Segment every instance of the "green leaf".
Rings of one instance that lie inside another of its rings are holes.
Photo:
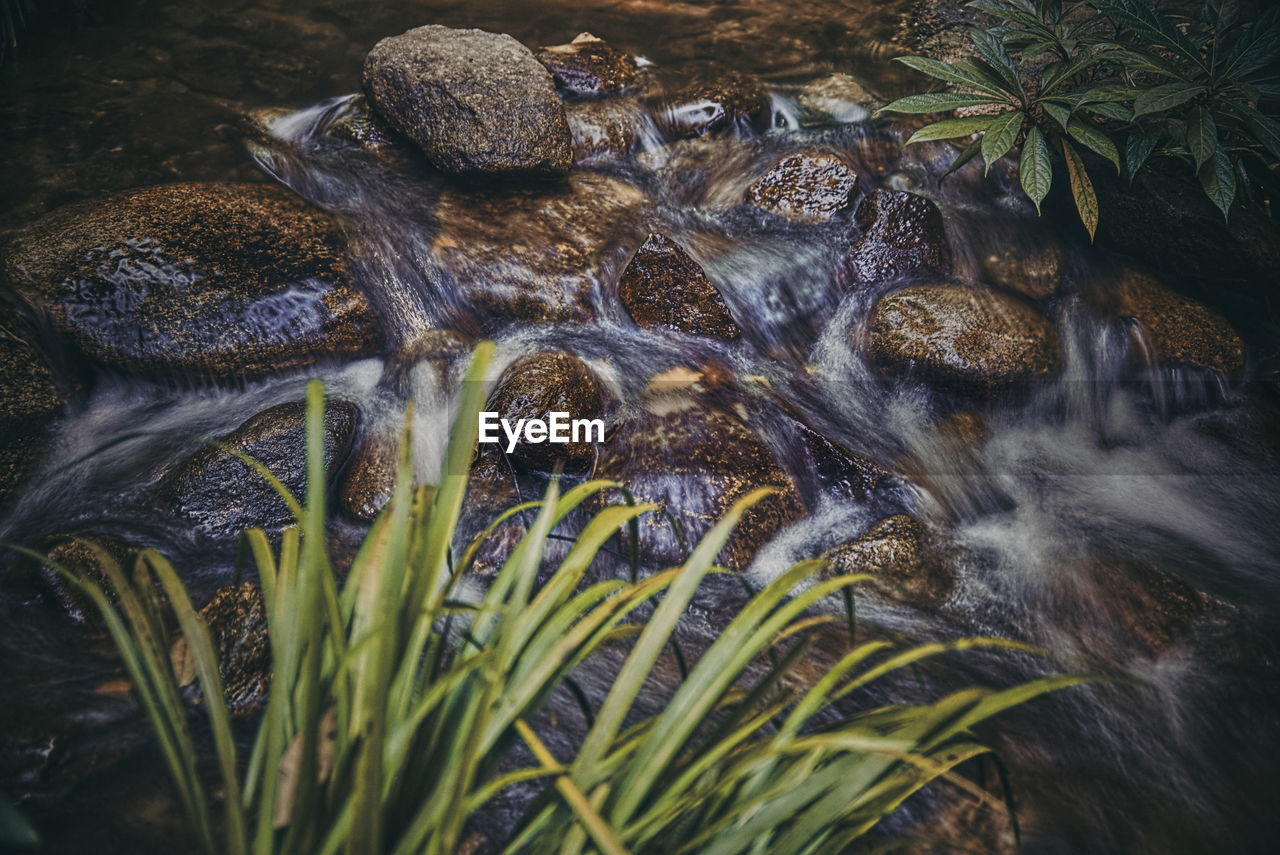
[[[969,32],[970,38],[980,53],[1000,76],[1004,82],[1010,89],[1021,93],[1023,89],[1017,68],[998,36],[989,31],[976,28],[971,28]]]
[[[1246,104],[1234,102],[1230,106],[1242,116],[1245,123],[1253,132],[1257,139],[1273,157],[1280,159],[1280,123]]]
[[[1207,73],[1207,68],[1195,45],[1180,30],[1172,19],[1142,0],[1091,0],[1091,5],[1121,24],[1150,39],[1159,46],[1172,51]]]
[[[34,829],[14,806],[10,804],[7,798],[0,796],[0,846],[18,848],[38,848],[40,844],[40,838]]]
[[[1067,125],[1067,132],[1074,139],[1091,150],[1111,161],[1119,174],[1121,169],[1119,152],[1113,141],[1099,128],[1091,124],[1078,119],[1074,119]]]
[[[1206,89],[1203,85],[1180,83],[1171,83],[1158,86],[1141,93],[1134,101],[1134,118],[1149,114],[1167,111],[1182,104],[1203,93]]]
[[[1120,104],[1116,103],[1101,102],[1086,105],[1082,108],[1088,112],[1104,118],[1111,119],[1122,122],[1128,122],[1132,120],[1132,112],[1127,108]]]
[[[983,137],[978,137],[967,145],[943,174],[939,178],[940,182],[948,176],[962,167],[976,156],[979,152],[983,142]]]
[[[992,164],[1006,154],[1013,146],[1022,127],[1025,116],[1022,112],[1016,110],[1000,114],[988,127],[981,140],[981,151],[986,165],[984,175],[988,174]]]
[[[1020,182],[1023,189],[1035,205],[1039,214],[1040,205],[1050,189],[1052,177],[1051,172],[1052,168],[1048,147],[1039,129],[1033,126],[1029,132],[1023,146],[1020,167]]]
[[[1171,64],[1162,57],[1142,51],[1125,49],[1110,51],[1109,57],[1118,62],[1126,69],[1132,71],[1139,71],[1160,76],[1183,80],[1187,79],[1181,70]]]
[[[919,142],[935,140],[942,140],[968,136],[973,133],[984,131],[1001,117],[997,116],[982,116],[943,120],[929,125],[915,132],[907,142],[907,145]]]
[[[1230,208],[1236,194],[1236,181],[1229,157],[1221,146],[1216,146],[1212,157],[1199,169],[1198,174],[1202,188],[1208,197],[1224,214],[1224,220],[1228,220]]]
[[[1008,95],[1000,81],[958,66],[919,56],[903,56],[895,58],[898,62],[937,79],[947,82],[972,88],[998,98],[1004,98]]]
[[[1056,87],[1089,69],[1091,65],[1096,65],[1098,61],[1097,55],[1091,51],[1085,49],[1066,62],[1053,64],[1047,68],[1041,83],[1041,94],[1051,94]]]
[[[1271,65],[1280,55],[1280,7],[1273,6],[1248,28],[1236,43],[1231,53],[1225,61],[1225,67],[1222,73],[1223,77],[1245,77],[1257,70]]]
[[[1143,130],[1129,136],[1126,145],[1126,165],[1130,181],[1137,175],[1156,146],[1159,140],[1159,134],[1153,130]]]
[[[920,114],[949,111],[957,108],[987,104],[995,104],[1008,103],[1004,100],[985,95],[945,92],[947,93],[928,93],[909,96],[896,100],[877,111],[877,115],[884,112],[894,112],[908,114]]]
[[[1071,110],[1060,104],[1049,102],[1043,102],[1041,105],[1045,113],[1056,122],[1064,132],[1071,120]]]
[[[1187,146],[1195,161],[1195,166],[1198,171],[1202,165],[1212,157],[1217,144],[1217,127],[1209,111],[1203,106],[1197,105],[1191,114],[1187,122]]]
[[[1068,141],[1062,140],[1062,150],[1066,161],[1070,185],[1077,209],[1081,219],[1089,233],[1092,243],[1096,231],[1099,213],[1095,191],[1077,151]]]

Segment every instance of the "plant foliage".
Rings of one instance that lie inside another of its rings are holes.
[[[1064,170],[1082,222],[1092,238],[1099,222],[1096,194],[1080,153],[1082,147],[1100,156],[1132,179],[1155,158],[1181,160],[1195,174],[1208,198],[1228,217],[1239,187],[1258,166],[1275,172],[1280,161],[1280,66],[1280,7],[1273,7],[1252,22],[1242,19],[1236,0],[1207,0],[1198,19],[1179,19],[1140,0],[1091,0],[1074,3],[1051,0],[976,0],[968,4],[999,19],[997,27],[969,31],[978,55],[950,63],[914,56],[899,57],[899,61],[958,90],[907,96],[884,107],[886,111],[921,114],[982,107],[984,115],[937,121],[916,132],[908,143],[980,135],[960,153],[950,172],[981,153],[987,167],[1020,144],[1020,185],[1038,209],[1051,187],[1056,162]]]
[[[968,639],[895,651],[883,640],[860,644],[808,690],[788,689],[784,680],[818,623],[810,607],[866,577],[840,576],[802,587],[819,562],[800,563],[754,596],[692,668],[662,713],[633,722],[632,710],[693,596],[745,509],[770,491],[759,489],[736,504],[681,565],[640,579],[598,579],[588,571],[609,539],[655,506],[633,503],[605,506],[582,527],[558,566],[544,569],[544,547],[561,520],[611,484],[594,480],[512,509],[452,560],[451,547],[463,502],[489,345],[477,350],[439,488],[411,488],[407,441],[403,442],[394,498],[369,532],[344,583],[339,583],[326,556],[322,388],[314,382],[308,390],[307,434],[308,486],[305,506],[282,492],[298,520],[275,547],[260,529],[246,535],[262,583],[273,665],[270,696],[246,762],[237,750],[212,638],[171,565],[155,551],[142,552],[131,572],[98,555],[118,595],[118,605],[85,578],[66,571],[100,608],[161,747],[199,848],[206,853],[454,853],[464,843],[469,821],[510,785],[543,785],[506,852],[837,852],[918,789],[987,749],[969,734],[970,727],[1011,706],[1081,679],[1055,675],[1001,691],[968,689],[920,706],[894,706],[833,718],[831,706],[872,681],[946,651],[979,647],[1028,649],[1008,641]],[[620,643],[631,647],[572,758],[557,759],[539,737],[539,710],[594,652]],[[216,752],[221,814],[198,770],[197,750],[171,661],[168,630],[153,598],[159,582],[195,664]],[[458,585],[485,537],[505,518],[522,511],[537,515],[484,594],[468,602]]]

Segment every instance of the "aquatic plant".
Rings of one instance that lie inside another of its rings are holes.
[[[934,122],[917,131],[907,143],[979,135],[960,154],[949,172],[982,153],[987,169],[1021,143],[1019,174],[1022,189],[1038,208],[1052,186],[1055,159],[1063,165],[1080,218],[1093,238],[1099,217],[1096,193],[1077,146],[1091,150],[1133,178],[1154,160],[1177,160],[1190,167],[1207,196],[1228,217],[1239,187],[1249,184],[1251,168],[1275,173],[1280,167],[1280,9],[1273,7],[1254,21],[1243,20],[1234,0],[1207,0],[1198,20],[1181,20],[1140,0],[1095,0],[1065,4],[1058,0],[976,0],[968,4],[1001,20],[997,27],[969,31],[979,55],[950,63],[914,55],[897,60],[958,90],[917,94],[892,102],[883,111],[918,114],[977,108],[983,113]]]
[[[0,63],[4,60],[7,50],[16,47],[18,34],[22,31],[31,12],[32,5],[31,0],[0,0]]]
[[[409,437],[401,445],[395,496],[369,532],[341,585],[326,554],[322,387],[314,381],[307,390],[307,503],[299,504],[260,463],[240,457],[279,489],[298,521],[275,544],[259,529],[245,535],[259,575],[269,624],[271,691],[246,765],[239,756],[212,638],[173,567],[155,550],[141,552],[131,572],[98,554],[118,600],[83,576],[61,568],[97,604],[153,728],[200,850],[209,853],[458,852],[494,796],[515,785],[544,787],[506,845],[511,852],[837,852],[928,782],[944,776],[986,798],[953,770],[989,750],[969,734],[971,727],[1016,704],[1081,679],[1053,675],[1000,691],[965,689],[933,702],[833,716],[832,706],[872,681],[946,651],[980,648],[1030,649],[1005,640],[965,639],[895,651],[886,641],[862,642],[808,689],[788,689],[785,677],[807,650],[806,638],[825,620],[810,608],[867,577],[841,576],[802,586],[820,562],[802,562],[754,595],[689,670],[662,713],[633,722],[629,717],[696,590],[746,509],[771,491],[757,490],[734,505],[678,567],[629,580],[589,574],[598,553],[614,535],[657,507],[634,502],[605,506],[585,523],[554,570],[543,566],[547,540],[565,517],[612,485],[595,480],[562,491],[554,480],[543,499],[510,509],[456,556],[450,552],[464,497],[490,343],[477,349],[438,487],[410,487]],[[558,760],[546,746],[540,709],[597,651],[620,644],[630,648],[601,706],[592,711],[581,696],[586,729],[571,760]],[[199,760],[156,591],[163,590],[198,677],[215,751],[221,818]],[[469,601],[460,583],[486,536],[517,512],[535,517],[483,595]]]

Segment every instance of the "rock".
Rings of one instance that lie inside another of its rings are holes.
[[[1065,251],[1060,240],[1048,234],[1039,234],[1034,242],[1014,242],[1006,240],[996,243],[980,256],[982,272],[987,282],[1035,300],[1043,299],[1051,295],[1061,283],[1066,262]]]
[[[878,188],[860,204],[856,213],[856,222],[864,232],[838,272],[838,280],[845,290],[905,277],[944,273],[950,267],[950,255],[940,210],[931,200],[915,194]]]
[[[28,332],[17,325],[17,319],[0,314],[0,501],[4,500],[22,483],[39,462],[48,443],[47,427],[62,412],[65,402],[55,382],[53,374],[40,351],[18,334]]]
[[[615,262],[618,243],[634,229],[630,224],[647,200],[641,192],[617,178],[585,171],[572,173],[567,182],[554,188],[507,188],[500,192],[445,187],[434,210],[438,225],[431,251],[441,285],[461,294],[474,307],[482,323],[516,320],[544,323],[588,321],[593,315],[592,295],[600,288],[600,273]]]
[[[780,528],[800,518],[806,511],[789,476],[783,471],[755,432],[739,418],[721,410],[701,408],[691,404],[645,414],[625,424],[602,450],[595,476],[620,481],[638,500],[662,503],[678,522],[685,543],[690,550],[737,499],[758,486],[777,486],[782,491],[763,500],[748,511],[717,559],[731,569],[745,569],[755,554]],[[640,518],[640,546],[644,560],[673,567],[686,559],[665,515],[654,513]]]
[[[766,129],[771,115],[769,97],[759,80],[742,72],[713,63],[694,63],[678,69],[683,76],[678,84],[650,98],[651,109],[663,134],[669,138],[692,138],[707,134],[746,128]]]
[[[44,456],[48,446],[47,438],[39,434],[28,433],[7,437],[0,447],[0,503],[15,493],[31,474]]]
[[[1127,558],[1095,558],[1086,563],[1085,570],[1097,587],[1096,602],[1090,603],[1093,609],[1101,610],[1104,620],[1123,635],[1124,639],[1136,652],[1154,656],[1164,652],[1189,630],[1204,612],[1204,600],[1197,591],[1181,579],[1146,562]]]
[[[789,156],[778,162],[762,177],[749,186],[745,200],[755,206],[794,221],[804,223],[815,223],[827,221],[838,212],[850,206],[857,187],[857,175],[847,163],[835,155],[819,151],[807,151]]]
[[[1059,338],[1050,321],[1018,298],[978,287],[942,284],[912,286],[886,295],[874,305],[869,321],[870,358],[879,366],[888,370],[917,372],[925,379],[970,391],[986,391],[1047,377],[1057,372],[1062,360]]]
[[[642,79],[641,70],[631,56],[589,33],[583,32],[567,44],[540,48],[535,58],[550,71],[557,89],[564,93],[581,97],[594,97],[621,92],[638,87]]]
[[[384,365],[382,383],[406,398],[414,397],[415,392],[413,383],[414,369],[424,363],[430,365],[442,381],[447,378],[450,364],[471,354],[475,339],[463,333],[448,329],[431,329],[417,333],[390,353]]]
[[[419,157],[410,142],[400,135],[375,112],[364,95],[356,95],[343,107],[341,111],[327,127],[325,132],[331,137],[353,143],[374,155],[396,162],[407,161],[411,153]]]
[[[233,536],[250,527],[281,529],[294,520],[283,501],[257,472],[220,448],[205,446],[164,476],[160,484],[160,501],[169,504],[177,514],[193,522],[196,530],[210,537]],[[218,441],[263,463],[300,501],[305,497],[306,479],[305,452],[305,403],[295,402],[277,405],[254,416]],[[332,477],[347,456],[357,423],[358,412],[352,404],[342,401],[327,401],[325,416],[325,464],[328,477]]]
[[[331,220],[281,187],[255,184],[175,184],[133,190],[59,209],[18,234],[4,254],[3,279],[85,354],[105,364],[127,370],[192,379],[257,376],[299,369],[323,358],[353,358],[377,351],[380,334],[366,298],[351,285],[341,237]]]
[[[514,425],[520,419],[547,420],[551,412],[567,413],[567,420],[604,419],[606,403],[604,389],[594,372],[578,357],[564,351],[536,351],[509,364],[485,407]],[[566,473],[579,475],[589,473],[596,460],[596,442],[585,439],[564,444],[522,442],[507,456],[518,469],[549,474],[562,462]],[[498,432],[504,453],[507,441],[500,428]]]
[[[741,332],[716,288],[705,275],[701,267],[675,242],[663,234],[650,234],[628,263],[619,282],[619,296],[628,313],[639,326],[645,329],[659,328],[729,340],[738,338]]]
[[[339,500],[344,511],[359,520],[372,522],[389,502],[394,494],[397,467],[398,441],[383,437],[373,437],[358,447],[353,454],[339,490]]]
[[[362,84],[376,110],[394,129],[414,141],[438,169],[454,175],[551,177],[566,174],[572,162],[568,124],[551,75],[529,50],[510,36],[473,29],[464,30],[429,24],[379,41],[365,59]]]
[[[219,588],[209,603],[199,611],[209,632],[218,663],[225,699],[234,716],[250,716],[260,712],[266,705],[270,688],[272,667],[265,602],[260,588],[251,581]],[[195,664],[186,640],[183,636],[169,650],[175,676],[189,703],[198,704],[203,701]]]
[[[600,157],[620,157],[629,154],[638,144],[649,120],[640,102],[632,98],[614,98],[610,99],[575,102],[566,105],[566,114],[571,133],[574,163],[580,163]]]
[[[802,89],[798,97],[799,105],[816,117],[840,123],[845,123],[865,120],[875,100],[863,87],[847,75],[840,73],[834,73],[807,83]]]
[[[60,609],[75,622],[97,627],[101,625],[101,616],[97,607],[84,592],[63,577],[52,565],[56,564],[66,570],[79,573],[99,585],[110,601],[115,603],[118,598],[100,558],[103,553],[127,573],[132,573],[130,562],[137,548],[118,539],[110,537],[73,537],[57,536],[46,541],[46,557],[48,562],[40,567],[39,574],[46,589]]]
[[[818,483],[828,493],[844,501],[856,501],[865,499],[888,474],[882,468],[802,424],[797,424],[814,466]]]
[[[1123,274],[1116,297],[1115,311],[1122,316],[1134,319],[1139,323],[1148,343],[1154,348],[1154,355],[1162,364],[1205,368],[1226,373],[1237,371],[1245,365],[1245,344],[1230,324],[1219,314],[1191,299],[1166,288],[1151,277],[1128,268]]]
[[[823,556],[834,574],[873,574],[878,578],[866,586],[886,598],[919,608],[936,608],[946,600],[954,585],[954,575],[931,547],[928,533],[922,523],[909,516],[899,514],[881,520],[856,539],[827,551]]]

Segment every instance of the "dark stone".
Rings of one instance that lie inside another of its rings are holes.
[[[265,709],[271,684],[272,664],[265,602],[260,588],[251,581],[221,588],[199,613],[208,629],[218,663],[225,699],[234,716],[252,716]],[[172,647],[170,653],[175,675],[189,703],[198,704],[203,700],[193,659],[185,638],[180,638]]]
[[[882,189],[878,189],[860,203],[855,218],[863,234],[845,261],[838,275],[841,285],[846,289],[879,283],[903,277],[945,273],[950,268],[950,252],[946,239],[941,212],[932,201],[916,194]]]
[[[805,223],[816,223],[828,220],[838,212],[850,206],[857,187],[857,175],[847,163],[835,155],[818,151],[806,151],[785,158],[774,165],[766,174],[749,186],[745,200],[755,206],[794,221]]]
[[[0,503],[9,496],[26,478],[40,461],[48,441],[46,430],[62,411],[65,402],[55,382],[53,374],[40,351],[18,334],[31,334],[7,313],[0,315]]]
[[[1164,652],[1189,631],[1204,612],[1204,600],[1198,592],[1183,580],[1146,562],[1125,558],[1099,558],[1090,561],[1085,568],[1098,588],[1097,605],[1105,621],[1120,632],[1136,652],[1154,656]]]
[[[888,474],[880,467],[804,425],[799,423],[799,428],[814,465],[818,482],[824,490],[836,497],[846,501],[864,500]]]
[[[411,143],[398,133],[372,109],[365,95],[357,95],[351,99],[341,112],[327,127],[326,132],[329,136],[356,144],[366,151],[386,160],[394,162],[406,162],[411,152],[420,157]]]
[[[524,45],[507,35],[429,25],[381,40],[365,58],[363,86],[378,113],[396,130],[417,143],[434,166],[450,174],[496,176],[558,176],[567,173],[572,161],[569,128],[551,75]]]
[[[1058,371],[1062,360],[1058,335],[1051,323],[1038,312],[1014,296],[982,288],[947,284],[913,286],[889,294],[877,301],[870,315],[870,354],[874,363],[887,370],[916,372],[923,378],[969,391],[983,391],[1007,387],[1050,376]]]
[[[567,44],[544,47],[537,52],[536,57],[552,74],[557,89],[565,93],[582,97],[594,97],[618,93],[638,87],[642,79],[640,68],[631,56],[589,33],[583,32]]]
[[[946,600],[954,585],[954,575],[931,545],[928,533],[922,522],[900,513],[880,521],[856,539],[827,551],[823,557],[829,564],[831,572],[838,574],[873,574],[877,578],[866,587],[889,599],[920,608],[936,608]]]
[[[593,315],[592,299],[604,268],[613,261],[619,241],[632,230],[630,222],[647,201],[641,192],[618,178],[583,171],[572,173],[567,181],[554,188],[505,188],[501,193],[446,186],[434,210],[438,225],[431,251],[441,280],[461,294],[480,314],[480,321],[513,320],[547,323],[588,321]]]
[[[122,369],[194,379],[265,375],[302,368],[321,358],[354,358],[376,351],[380,336],[367,299],[351,285],[341,237],[330,219],[281,187],[256,184],[174,184],[134,190],[62,208],[17,235],[4,254],[3,278],[27,301],[48,315],[53,325],[89,357]]]
[[[678,69],[682,77],[678,84],[650,98],[651,109],[663,134],[670,138],[691,138],[707,134],[744,128],[765,129],[771,116],[769,97],[759,80],[745,73],[714,63],[694,63]]]
[[[281,529],[294,521],[284,502],[258,473],[219,447],[205,446],[164,476],[160,486],[160,498],[178,514],[194,523],[195,529],[209,536],[233,536],[248,528]],[[249,456],[266,466],[300,501],[305,496],[306,480],[305,449],[305,403],[284,403],[257,414],[218,441]],[[347,456],[356,427],[358,412],[351,403],[330,400],[326,405],[324,438],[326,475],[331,478]]]
[[[706,276],[701,267],[675,242],[663,234],[651,234],[628,263],[619,282],[619,296],[629,315],[644,329],[662,328],[728,340],[737,339],[741,333],[719,292]]]
[[[1230,324],[1222,316],[1194,300],[1168,289],[1151,277],[1130,269],[1125,271],[1114,296],[1114,311],[1121,316],[1136,320],[1145,334],[1148,344],[1154,347],[1154,356],[1163,364],[1204,368],[1226,373],[1237,371],[1245,365],[1245,344]]]
[[[1029,234],[1026,240],[1012,240],[1009,232],[991,229],[989,234],[992,239],[990,244],[981,254],[979,259],[985,280],[991,284],[1020,294],[1034,300],[1044,299],[1052,294],[1061,283],[1066,262],[1065,251],[1061,241],[1051,234],[1037,233],[1033,240]]]
[[[561,351],[541,351],[520,358],[508,366],[485,408],[514,424],[521,419],[546,420],[551,412],[568,413],[567,419],[604,419],[606,405],[605,392],[594,372],[578,357]],[[518,469],[551,474],[560,463],[569,474],[584,474],[590,471],[596,459],[596,442],[584,441],[561,444],[520,442],[508,457]],[[504,453],[507,441],[504,432],[499,428],[500,443]]]
[[[46,541],[46,563],[39,569],[39,574],[51,598],[63,612],[75,622],[96,627],[101,626],[101,616],[97,607],[87,595],[53,568],[55,564],[68,571],[77,572],[98,585],[113,604],[118,598],[100,558],[104,555],[127,573],[131,572],[130,561],[137,548],[118,539],[109,537],[58,537]]]
[[[682,408],[667,406],[662,412],[649,412],[623,425],[602,451],[595,476],[619,481],[640,501],[662,503],[677,521],[686,545],[690,550],[739,498],[759,486],[779,487],[781,492],[766,498],[748,510],[717,559],[731,569],[745,569],[755,554],[780,528],[800,518],[806,512],[793,483],[752,429],[732,413],[690,405]],[[639,519],[641,556],[648,561],[673,567],[685,560],[675,534],[665,516],[654,512]]]

